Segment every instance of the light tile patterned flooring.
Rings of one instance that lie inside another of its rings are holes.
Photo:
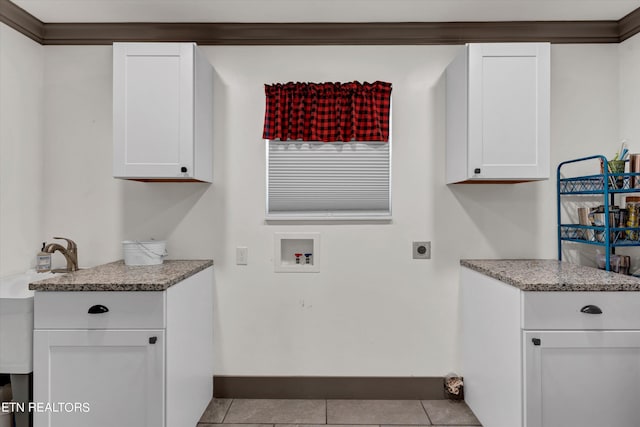
[[[323,427],[329,425],[336,427],[343,427],[355,425],[362,427],[450,426],[480,426],[479,422],[465,403],[446,400],[319,400],[256,399],[212,399],[197,427],[208,427],[220,424],[224,427]]]

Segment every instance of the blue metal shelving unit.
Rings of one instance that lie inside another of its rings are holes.
[[[596,155],[567,161],[559,164],[557,170],[557,192],[558,260],[562,260],[562,242],[574,242],[595,245],[605,248],[606,270],[610,270],[610,255],[615,252],[616,247],[640,246],[640,240],[626,240],[627,231],[633,231],[640,232],[640,227],[611,227],[609,213],[609,205],[614,205],[616,194],[640,193],[640,188],[631,188],[632,177],[640,177],[640,173],[609,173],[608,161],[604,155]],[[604,226],[592,226],[577,224],[563,224],[561,216],[561,197],[570,195],[602,195],[604,208]],[[599,159],[603,165],[603,173],[599,174],[565,178],[561,178],[561,168],[568,164],[589,161]],[[603,241],[586,239],[587,230],[593,230],[593,233],[600,232],[604,235]]]

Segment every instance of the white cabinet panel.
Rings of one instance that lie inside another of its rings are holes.
[[[191,159],[187,156],[181,161],[180,148],[175,142],[181,138],[181,130],[186,127],[181,125],[181,101],[181,96],[190,98],[189,93],[181,90],[180,79],[181,61],[190,64],[178,54],[174,56],[156,57],[127,55],[125,67],[125,112],[131,119],[125,121],[124,131],[126,164],[164,164],[177,166],[181,164],[191,166]]]
[[[522,329],[545,330],[640,330],[640,293],[634,292],[527,292],[523,294],[522,309]],[[581,310],[590,311],[587,307],[600,309],[601,313],[595,314],[586,313]]]
[[[521,374],[522,369],[520,315],[520,291],[516,288],[466,268],[462,268],[460,295],[462,323],[462,362],[465,400],[478,418],[488,427],[517,427],[520,423],[522,411],[521,391],[522,387]]]
[[[521,181],[549,178],[550,98],[550,52],[548,43],[498,43],[494,44],[469,44],[447,69],[447,183],[470,181]]]
[[[524,335],[525,377],[525,419],[527,427],[564,427],[569,426],[592,427],[612,426],[619,427],[637,427],[640,422],[640,406],[637,399],[640,394],[640,331],[526,331]],[[536,346],[533,339],[539,340]]]
[[[186,279],[180,284],[167,289],[167,305],[166,309],[167,333],[166,340],[167,344],[166,355],[168,368],[166,372],[166,427],[195,426],[212,397],[213,359],[213,314],[212,309],[214,276],[212,268],[208,268]]]
[[[165,302],[166,294],[162,292],[141,292],[115,291],[92,292],[37,292],[34,297],[34,323],[36,329],[165,329]],[[88,309],[99,305],[109,310],[103,313],[91,314]]]
[[[56,427],[111,427],[115,425],[126,427],[156,427],[164,425],[164,332],[160,330],[135,331],[131,330],[41,330],[35,331],[34,370],[38,380],[34,382],[34,402],[44,402],[89,403],[89,411],[35,412],[34,423],[39,426]]]
[[[114,43],[113,51],[114,65],[114,106],[114,177],[149,180],[194,180],[211,182],[212,176],[212,101],[213,71],[208,61],[204,59],[194,43]]]
[[[535,52],[533,56],[491,56],[483,54],[471,57],[480,60],[478,64],[471,63],[471,70],[477,65],[477,74],[471,73],[470,77],[472,90],[470,101],[471,122],[470,138],[479,138],[478,143],[470,142],[471,153],[470,164],[476,164],[484,168],[496,165],[502,166],[509,165],[517,166],[537,164],[537,86],[536,59]],[[476,86],[480,93],[473,91]],[[475,117],[479,112],[481,117]],[[476,151],[476,146],[482,149]]]

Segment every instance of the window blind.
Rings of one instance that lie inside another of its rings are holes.
[[[390,202],[390,143],[356,142],[345,143],[285,142],[269,140],[267,146],[267,215],[334,216],[387,216],[391,215]]]

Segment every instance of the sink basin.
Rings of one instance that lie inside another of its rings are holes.
[[[28,283],[52,277],[54,273],[36,273],[33,269],[24,273],[0,278],[0,373],[15,374],[24,374],[32,372],[33,318],[33,298],[34,292],[28,289]]]

